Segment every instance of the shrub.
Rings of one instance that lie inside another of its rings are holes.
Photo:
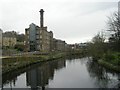
[[[17,49],[19,51],[24,51],[25,47],[25,45],[21,45],[17,44],[16,46],[15,44],[15,49]]]
[[[115,59],[115,56],[112,54],[106,54],[105,53],[104,58],[106,61],[111,61]]]

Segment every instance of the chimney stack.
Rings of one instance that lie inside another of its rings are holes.
[[[44,10],[42,9],[38,12],[40,12],[40,27],[44,27],[44,17],[43,19]]]

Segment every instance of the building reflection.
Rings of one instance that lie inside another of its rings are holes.
[[[36,68],[34,68],[26,72],[26,76],[27,86],[29,86],[34,89],[35,88],[42,88],[42,90],[44,90],[46,85],[48,85],[50,79],[51,80],[52,80],[56,69],[57,70],[58,70],[66,66],[65,61],[66,60],[59,60],[55,61],[47,62]]]
[[[19,71],[19,72],[10,72],[11,73],[5,74],[5,75],[2,75],[2,89],[4,85],[9,83],[10,85],[9,85],[11,89],[13,87],[16,85],[17,76],[19,76],[23,71]],[[10,82],[10,83],[9,82]]]

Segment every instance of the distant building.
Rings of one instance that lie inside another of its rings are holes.
[[[30,51],[34,51],[38,48],[35,47],[37,46],[36,37],[37,34],[36,25],[32,23],[33,24],[31,24],[28,26],[30,27],[25,29],[26,40],[27,50]]]
[[[3,33],[3,32],[0,28],[0,48],[13,48],[16,44],[16,39],[14,35]]]
[[[79,46],[81,48],[83,48],[87,46],[87,43],[80,43]]]
[[[15,37],[5,36],[3,33],[2,42],[2,47],[5,48],[14,48],[14,47],[16,44],[16,38]]]
[[[40,27],[40,45],[41,51],[45,52],[43,51],[47,52],[52,50],[52,45],[53,35],[52,31],[48,32],[47,29],[47,27]]]
[[[43,24],[43,12],[44,12],[42,8],[40,12],[41,16],[41,21],[40,19],[41,23],[40,21],[41,25],[41,27],[38,26],[32,23],[33,24],[30,24],[29,28],[27,28],[25,29],[26,41],[27,51],[35,51],[48,52],[52,50],[52,45],[53,35],[52,31],[48,32],[47,29],[47,27],[44,27]]]
[[[53,38],[53,32],[51,31],[47,31],[47,27],[44,26],[44,22],[43,15],[44,13],[42,12],[44,12],[42,8],[40,11],[40,17],[41,15],[40,20],[40,27],[38,26],[33,23],[28,26],[30,27],[25,29],[26,45],[26,50],[29,51],[38,51],[43,52],[58,51],[68,51],[68,49],[70,49],[66,42],[65,41]]]
[[[30,51],[40,51],[47,52],[51,51],[52,46],[52,42],[51,44],[53,38],[53,34],[52,31],[48,32],[47,29],[47,27],[39,27],[32,23],[33,24],[30,24],[29,28],[26,28],[25,30],[26,40],[27,50]]]
[[[65,51],[65,46],[66,42],[58,39],[56,39],[54,37],[53,42],[53,46],[54,46],[53,50],[56,51]]]
[[[76,44],[68,44],[70,49],[73,50],[79,50],[80,48],[79,44],[75,43]]]
[[[66,43],[65,46],[65,50],[66,52],[70,52],[72,49],[69,44]]]

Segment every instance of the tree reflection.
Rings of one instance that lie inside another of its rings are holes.
[[[20,77],[21,73],[25,73],[24,74],[23,76],[27,76],[22,78],[22,79],[25,78],[26,80],[26,82],[24,82],[25,87],[30,87],[30,89],[35,90],[45,90],[49,84],[50,80],[54,80],[53,79],[55,72],[56,71],[61,70],[61,69],[66,67],[66,60],[70,62],[70,63],[74,63],[77,59],[78,60],[82,63],[80,64],[86,64],[86,65],[88,72],[85,72],[88,74],[89,73],[88,77],[85,78],[89,78],[90,75],[90,79],[94,80],[94,83],[95,87],[102,88],[106,88],[111,86],[109,85],[112,85],[115,81],[116,80],[118,79],[119,80],[118,82],[120,81],[120,77],[119,76],[120,74],[115,74],[117,73],[112,72],[112,73],[99,65],[97,62],[93,62],[92,59],[90,60],[87,59],[89,58],[75,59],[71,57],[70,58],[70,59],[57,60],[44,62],[45,63],[31,65],[31,66],[22,70],[18,70],[17,72],[11,72],[10,74],[6,75],[3,76],[3,82],[4,82],[3,87],[7,85],[4,85],[6,83],[8,83],[11,88],[15,88],[16,87],[21,86],[24,84],[20,85],[21,83],[20,81],[20,84],[15,83],[18,82],[19,82],[18,77],[19,75]],[[116,84],[118,88],[120,85],[120,84]],[[77,71],[76,74],[78,73]],[[72,70],[71,71],[72,73]],[[83,74],[84,76],[84,73]]]
[[[40,64],[36,64],[29,67],[27,67],[18,71],[11,72],[8,74],[3,75],[2,80],[2,87],[3,89],[4,85],[9,84],[10,88],[11,88],[15,87],[18,76],[25,72],[26,72],[26,82],[27,86],[29,86],[32,88],[30,89],[37,90],[41,88],[43,90],[45,90],[46,85],[48,85],[50,79],[51,80],[52,80],[55,72],[55,70],[57,70],[61,69],[66,66],[65,59],[59,59],[61,60],[48,61]]]
[[[90,77],[94,78],[95,79],[95,83],[96,87],[105,88],[111,87],[113,86],[109,86],[113,84],[113,77],[118,74],[111,72],[113,73],[111,73],[103,67],[98,64],[97,62],[93,62],[92,60],[88,60],[87,64],[86,64],[88,72],[89,72]]]
[[[17,78],[17,76],[20,74],[16,73],[8,73],[10,74],[3,75],[2,78],[2,84],[7,84],[10,82],[10,88],[12,84],[14,86],[15,86]],[[4,85],[2,85],[2,86],[3,86]]]

